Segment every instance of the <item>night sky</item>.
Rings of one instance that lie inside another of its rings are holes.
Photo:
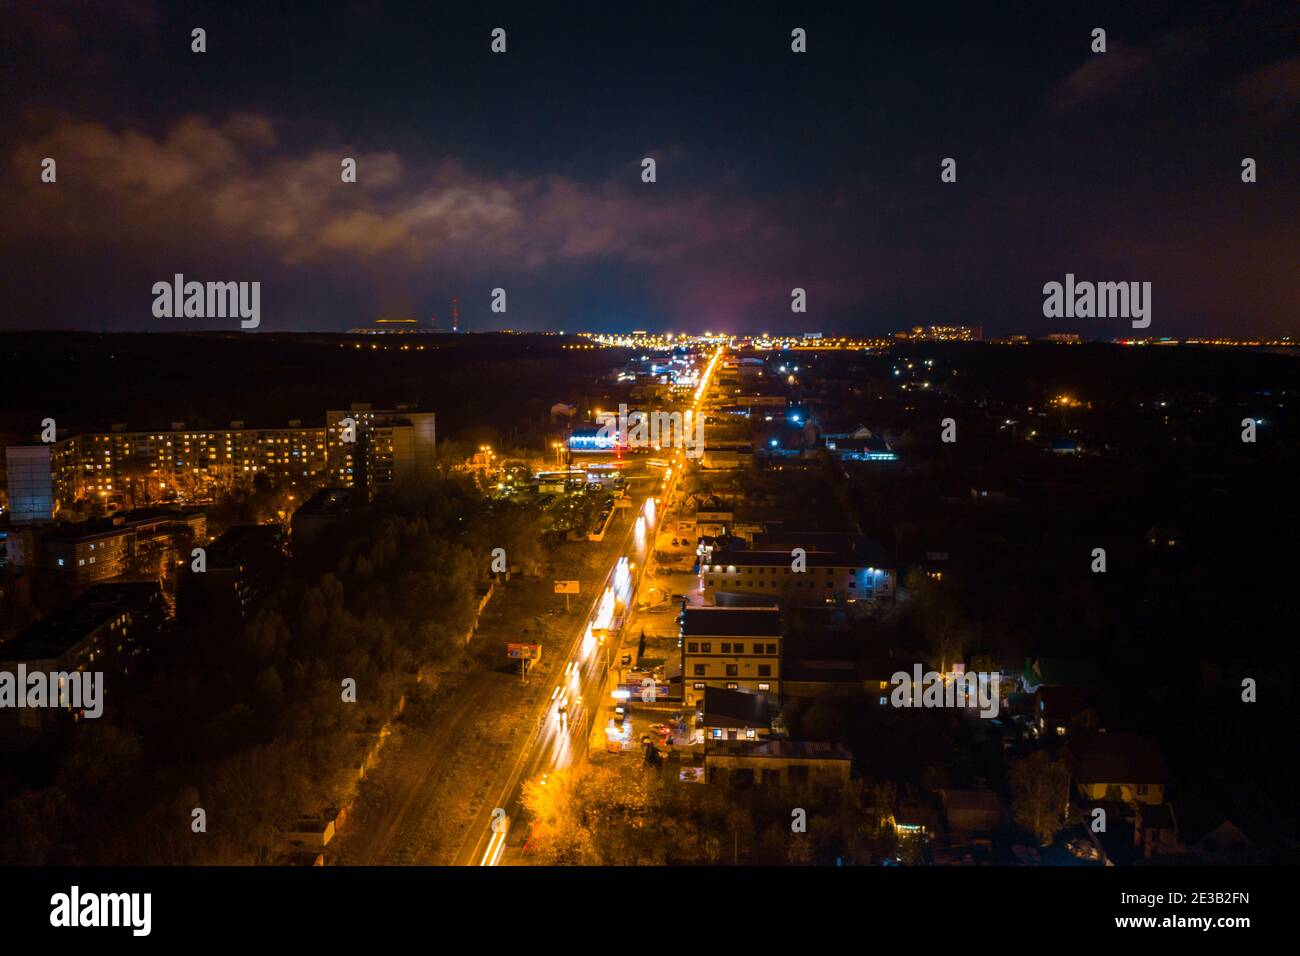
[[[1130,332],[1125,320],[1044,319],[1042,285],[1073,272],[1079,279],[1152,282],[1154,335],[1296,333],[1300,190],[1300,16],[1294,3],[1155,3],[765,4],[757,3],[301,4],[223,3],[0,3],[4,187],[0,234],[0,329],[171,330],[233,327],[228,320],[154,318],[151,285],[178,272],[198,281],[261,281],[263,331],[341,331],[389,315],[449,321],[451,297],[459,297],[462,328],[884,333],[918,324],[983,324],[986,334],[1074,331],[1105,339]],[[339,161],[358,158],[358,183],[341,183]],[[790,313],[790,289],[807,289],[808,313]],[[488,311],[493,287],[508,290],[508,313]],[[942,158],[958,160],[958,182],[940,183]],[[490,53],[490,31],[507,29],[507,54]],[[791,53],[791,29],[808,30],[808,53]],[[39,181],[44,156],[57,159],[58,183]],[[641,183],[641,158],[656,158],[658,182]],[[191,28],[207,29],[207,53],[191,53]],[[1106,28],[1108,53],[1090,52],[1092,28]],[[1241,182],[1241,160],[1258,160],[1258,183]]]

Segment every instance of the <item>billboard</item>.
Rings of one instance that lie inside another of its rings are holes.
[[[541,655],[541,646],[537,644],[525,643],[507,643],[507,656],[511,659],[536,661],[540,659]]]
[[[579,594],[579,581],[575,580],[558,580],[554,582],[554,593],[561,594]]]

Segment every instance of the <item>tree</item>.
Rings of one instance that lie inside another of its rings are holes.
[[[1040,750],[1013,763],[1009,772],[1014,817],[1017,823],[1034,834],[1043,846],[1047,846],[1061,827],[1065,813],[1069,782],[1068,772],[1060,761],[1053,761],[1046,752]]]
[[[907,579],[907,586],[918,626],[934,659],[939,663],[941,672],[948,672],[949,664],[957,661],[962,655],[963,648],[972,636],[972,627],[960,608],[954,589],[930,578],[918,570],[912,570]]]
[[[585,775],[589,765],[574,765],[525,782],[522,797],[523,804],[532,822],[527,843],[529,850],[545,863],[553,865],[579,865],[597,862],[591,832],[582,819],[579,790],[580,778]]]

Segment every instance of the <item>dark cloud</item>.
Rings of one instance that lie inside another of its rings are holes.
[[[213,278],[261,279],[280,328],[349,328],[398,303],[423,316],[457,295],[468,317],[496,285],[512,290],[510,318],[479,314],[479,321],[526,327],[815,328],[884,331],[932,320],[980,322],[999,331],[1038,330],[1041,283],[1068,271],[1107,270],[1117,278],[1154,280],[1168,331],[1286,330],[1295,315],[1295,160],[1299,61],[1278,41],[1282,7],[1258,3],[1245,12],[1189,3],[1170,15],[1117,5],[1092,12],[892,9],[869,16],[849,5],[799,15],[811,38],[807,57],[789,54],[790,11],[760,3],[742,19],[691,4],[634,5],[565,16],[524,6],[483,12],[368,2],[321,8],[312,18],[274,7],[13,4],[3,47],[15,94],[3,103],[7,214],[0,222],[0,252],[9,264],[0,326],[156,327],[142,305],[152,282],[180,270]],[[487,52],[486,32],[500,21],[510,27],[511,53],[499,59]],[[1243,155],[1260,161],[1261,182],[1245,187],[1237,172]],[[189,53],[189,28],[209,29],[210,53]],[[1090,29],[1108,27],[1109,53],[1089,54]],[[958,158],[958,184],[939,183],[939,159]],[[809,291],[809,314],[788,312],[792,287]],[[38,181],[43,157],[59,160],[58,185]],[[342,157],[358,159],[359,183],[340,182]],[[658,160],[658,183],[640,182],[642,157]]]

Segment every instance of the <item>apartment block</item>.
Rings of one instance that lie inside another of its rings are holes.
[[[413,406],[401,405],[394,409],[376,410],[366,403],[355,403],[347,410],[327,411],[326,428],[329,453],[329,470],[331,483],[342,487],[365,487],[371,493],[382,487],[401,486],[432,478],[435,474],[436,418],[434,412],[418,411]]]

